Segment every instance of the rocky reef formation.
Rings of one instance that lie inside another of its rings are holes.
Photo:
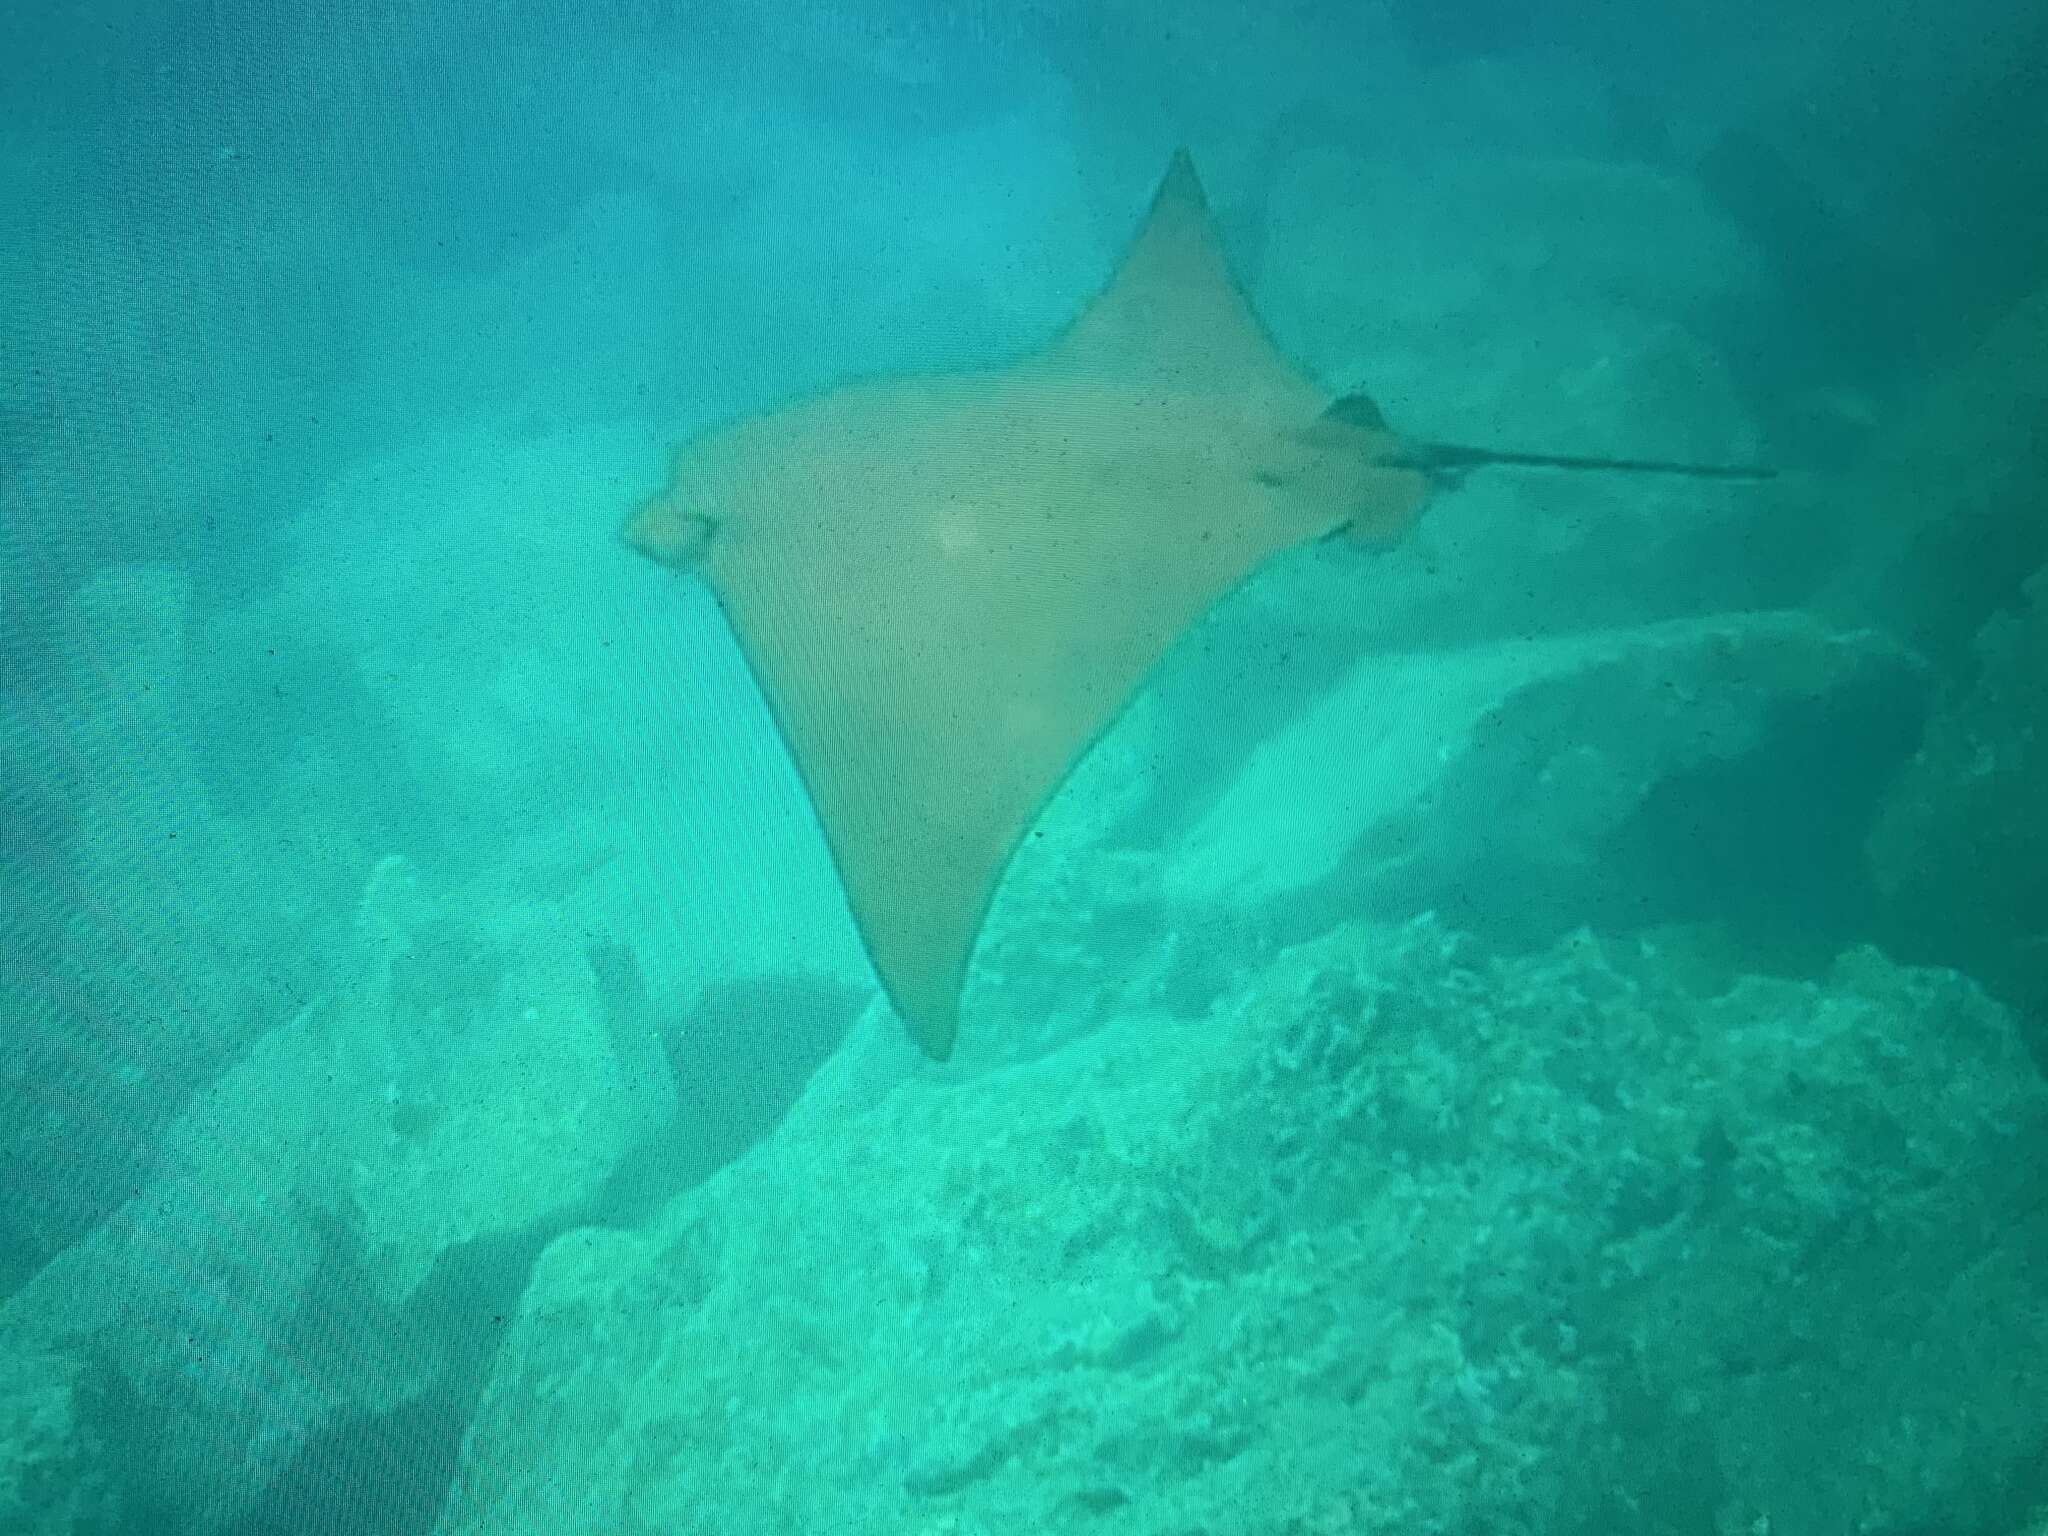
[[[2048,1306],[2032,1276],[2048,1236],[2048,1093],[2005,1013],[1962,977],[1851,951],[1817,984],[1748,976],[1692,989],[1671,957],[1577,935],[1525,960],[1488,959],[1426,919],[1394,928],[1353,924],[1289,953],[1199,1019],[1135,1008],[1043,1059],[958,1082],[876,1083],[874,1053],[897,1049],[875,1014],[774,1138],[640,1229],[570,1232],[542,1254],[473,1425],[441,1534],[673,1529],[1112,1532],[1501,1530],[1775,1531],[2017,1526],[2048,1354]]]
[[[255,1528],[309,1480],[331,1486],[341,1465],[396,1474],[387,1513],[440,1495],[430,1447],[453,1448],[453,1427],[422,1437],[421,1421],[461,1413],[539,1245],[581,1220],[673,1120],[675,1101],[664,1052],[646,1021],[614,1008],[582,944],[544,909],[500,913],[488,932],[397,858],[379,864],[362,896],[353,955],[338,986],[268,1033],[174,1117],[138,1192],[0,1306],[11,1369],[0,1383],[0,1528],[43,1535],[147,1527],[201,1533]]]
[[[1888,942],[1898,953],[1942,959],[1982,978],[2029,1019],[2036,1051],[2048,1063],[2048,794],[2048,572],[2046,566],[2026,584],[2022,605],[1993,617],[1975,638],[1973,675],[1950,686],[1915,755],[1891,790],[1869,839],[1873,876],[1884,895]]]

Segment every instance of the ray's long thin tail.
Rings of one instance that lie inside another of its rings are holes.
[[[1392,432],[1375,400],[1363,392],[1352,392],[1332,402],[1323,413],[1326,419],[1394,439],[1396,446],[1377,455],[1377,461],[1390,467],[1417,470],[1440,482],[1453,483],[1477,468],[1510,467],[1669,475],[1712,480],[1758,481],[1773,478],[1778,472],[1772,467],[1756,465],[1703,464],[1668,460],[1533,453],[1406,438]]]
[[[1382,462],[1394,467],[1415,469],[1438,479],[1453,481],[1476,469],[1490,467],[1514,467],[1668,475],[1715,480],[1756,481],[1774,478],[1778,471],[1770,466],[1742,464],[1703,464],[1678,461],[1519,452],[1437,442],[1409,442]]]

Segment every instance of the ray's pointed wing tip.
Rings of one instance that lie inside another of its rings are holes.
[[[928,1060],[942,1064],[952,1057],[957,1036],[958,1016],[957,1001],[922,1007],[912,1005],[885,985],[884,994],[906,1031]]]
[[[1190,150],[1182,144],[1173,151],[1155,197],[1155,205],[1172,201],[1189,200],[1206,205],[1207,199]]]

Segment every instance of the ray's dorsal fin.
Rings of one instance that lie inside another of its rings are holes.
[[[1378,432],[1389,430],[1383,411],[1369,395],[1355,391],[1336,400],[1323,413],[1326,418],[1344,424]]]

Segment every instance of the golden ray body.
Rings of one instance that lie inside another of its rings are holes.
[[[810,793],[861,935],[884,988],[915,1038],[935,1058],[950,1053],[969,961],[993,892],[1011,854],[1075,762],[1113,721],[1177,637],[1275,553],[1346,528],[1393,537],[1419,511],[1429,485],[1424,473],[1383,463],[1402,443],[1373,422],[1325,417],[1330,398],[1280,355],[1232,278],[1191,161],[1175,156],[1140,232],[1109,287],[1043,352],[990,372],[865,381],[707,433],[680,452],[670,488],[634,516],[625,538],[653,558],[700,571],[717,594]]]

